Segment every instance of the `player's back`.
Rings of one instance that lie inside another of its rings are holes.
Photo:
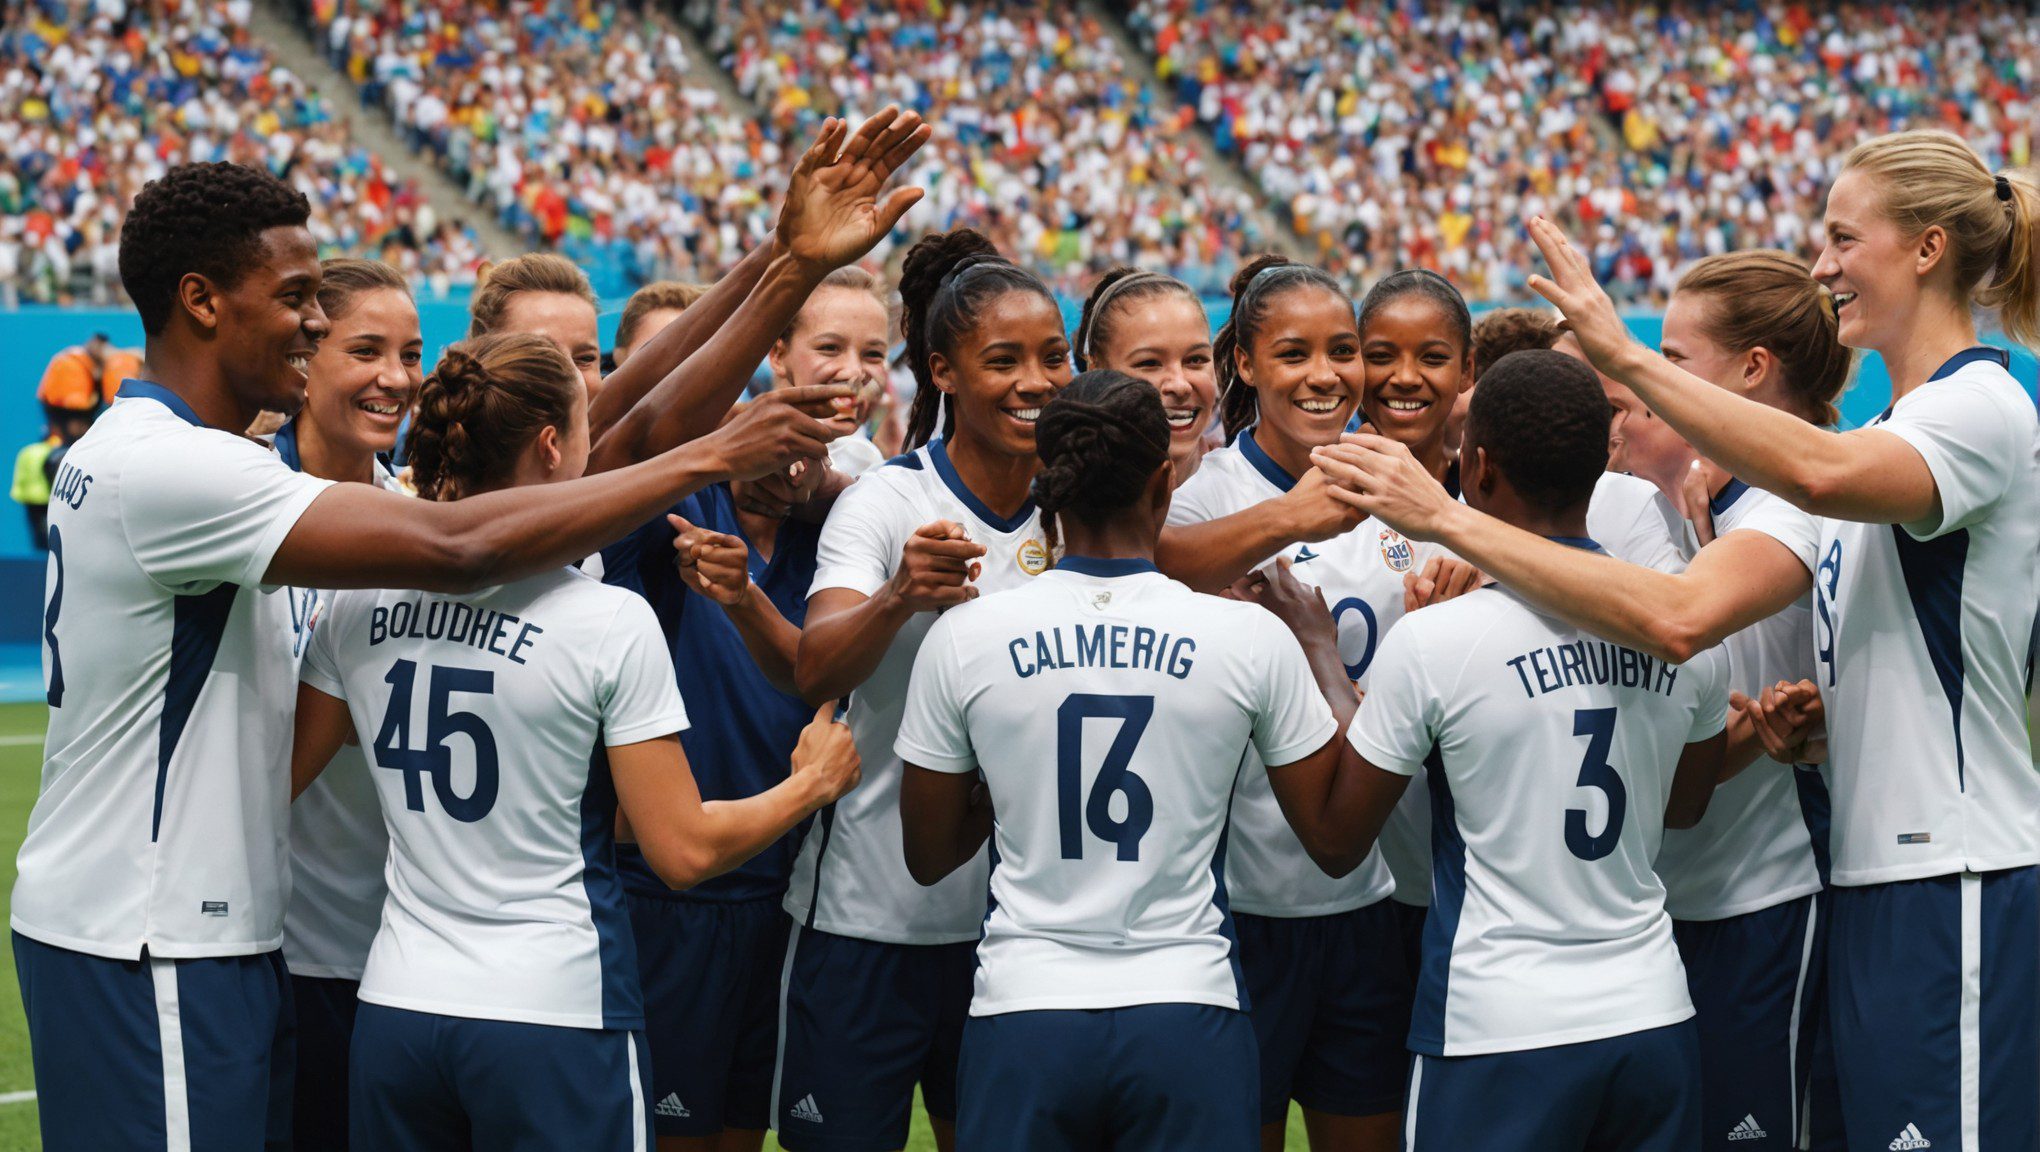
[[[390,897],[360,985],[363,1001],[416,1011],[582,1028],[637,1027],[641,1022],[635,959],[610,843],[617,798],[601,748],[677,733],[685,724],[655,621],[642,598],[563,568],[465,596],[399,591],[342,592],[322,623],[305,664],[306,682],[345,700],[369,755],[391,835]]]
[[[901,736],[902,759],[941,771],[968,771],[969,762],[946,751],[967,746],[985,778],[995,812],[991,909],[985,928],[972,1015],[1048,1009],[1090,1009],[1170,1002],[1244,1008],[1223,878],[1225,830],[1231,793],[1250,746],[1280,766],[1305,757],[1334,735],[1329,712],[1306,676],[1277,671],[1302,668],[1294,638],[1263,609],[1190,592],[1143,562],[1071,558],[1031,585],[951,611],[930,634]],[[955,702],[949,712],[924,706],[930,694]]]
[[[1386,641],[1354,730],[1354,743],[1372,763],[1397,770],[1422,766],[1433,803],[1436,892],[1427,928],[1410,1046],[1428,1055],[1465,1055],[1568,1044],[1660,1027],[1693,1014],[1653,861],[1661,843],[1674,772],[1685,745],[1721,731],[1725,705],[1725,667],[1715,651],[1677,667],[1585,634],[1494,586],[1408,617]]]

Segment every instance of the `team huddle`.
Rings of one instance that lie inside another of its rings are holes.
[[[1292,1103],[1323,1150],[2040,1149],[2040,789],[2026,721],[2040,591],[2040,420],[2002,352],[1976,340],[1977,303],[2029,347],[2040,337],[2040,184],[1990,170],[1952,135],[1906,132],[1859,146],[1829,195],[1819,263],[1759,250],[1702,259],[1679,281],[1657,351],[1635,341],[1565,235],[1533,219],[1551,311],[1473,314],[1445,276],[1404,269],[1355,300],[1316,266],[1265,256],[1241,268],[1216,336],[1197,293],[1164,273],[1119,268],[1097,283],[1072,334],[1048,286],[968,229],[921,238],[892,286],[856,266],[921,196],[887,184],[930,129],[891,108],[855,128],[831,119],[793,170],[776,232],[713,286],[648,288],[628,309],[606,377],[588,282],[564,259],[529,255],[495,268],[473,297],[471,333],[430,367],[404,279],[377,262],[317,259],[303,197],[256,168],[184,165],[141,190],[121,234],[121,276],[148,332],[145,370],[66,456],[51,508],[43,640],[50,731],[11,919],[49,1149],[758,1149],[899,1150],[918,1097],[946,1150],[1281,1148]],[[1896,399],[1869,428],[1832,429],[1856,349],[1882,353]],[[867,434],[897,333],[914,386],[897,455]],[[775,387],[740,404],[761,363]]]

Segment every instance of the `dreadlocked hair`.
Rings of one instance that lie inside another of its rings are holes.
[[[907,418],[906,445],[911,450],[935,437],[941,395],[932,377],[931,357],[936,354],[949,356],[993,300],[1012,292],[1033,292],[1053,303],[1053,294],[1040,278],[1001,256],[989,239],[974,230],[962,228],[948,232],[929,234],[915,243],[904,258],[899,286],[902,305],[901,330],[905,343],[905,359],[918,386]],[[954,427],[953,413],[942,429],[945,436]]]
[[[579,371],[553,340],[536,334],[511,332],[472,338],[449,346],[423,386],[406,445],[418,496],[448,502],[503,483],[514,469],[516,458],[542,429],[551,425],[565,435],[584,387]]]
[[[1214,371],[1220,394],[1220,413],[1227,443],[1254,423],[1258,413],[1257,395],[1253,387],[1241,380],[1237,362],[1241,355],[1250,355],[1274,298],[1307,285],[1320,288],[1352,303],[1338,282],[1321,268],[1267,253],[1252,260],[1235,274],[1230,283],[1232,312],[1213,340]]]

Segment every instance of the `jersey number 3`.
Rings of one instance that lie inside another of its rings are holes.
[[[1058,709],[1057,769],[1061,858],[1082,860],[1085,826],[1101,840],[1116,845],[1119,861],[1138,861],[1139,842],[1153,822],[1153,797],[1144,780],[1127,768],[1154,711],[1154,696],[1071,694]],[[1122,722],[1108,749],[1087,799],[1082,795],[1083,731],[1086,719],[1117,719]],[[1114,793],[1125,798],[1124,817],[1115,821],[1110,810]]]
[[[422,776],[429,774],[441,806],[455,819],[472,824],[489,814],[497,798],[499,779],[497,745],[487,724],[475,713],[450,710],[453,693],[493,695],[493,672],[468,668],[431,666],[425,746],[413,749],[411,738],[414,687],[419,666],[412,660],[396,660],[385,680],[392,688],[390,701],[372,749],[378,766],[403,772],[406,806],[411,811],[424,811]],[[460,796],[453,787],[452,756],[447,740],[456,733],[466,735],[472,745],[475,769],[473,787],[467,796]]]
[[[1596,788],[1604,793],[1607,801],[1607,819],[1600,835],[1590,835],[1587,830],[1588,813],[1583,808],[1568,808],[1565,814],[1565,840],[1570,851],[1579,858],[1590,861],[1604,858],[1615,850],[1623,827],[1626,807],[1626,785],[1608,760],[1617,715],[1616,708],[1576,710],[1574,735],[1589,737],[1588,749],[1576,780],[1576,786]]]

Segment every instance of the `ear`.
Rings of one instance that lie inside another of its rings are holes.
[[[559,432],[556,426],[548,425],[541,429],[534,441],[533,450],[544,471],[549,474],[559,467],[562,457]]]
[[[784,360],[787,349],[787,341],[783,338],[773,343],[767,355],[767,361],[771,372],[776,379],[788,379],[788,375],[785,369]]]
[[[951,365],[944,354],[931,352],[929,358],[930,375],[938,390],[944,393],[953,395],[958,391]]]
[[[1484,447],[1476,446],[1470,462],[1462,455],[1462,486],[1479,492],[1483,498],[1492,497],[1500,475],[1493,465]]]
[[[1175,461],[1171,457],[1166,459],[1149,479],[1146,496],[1158,527],[1165,522],[1175,484]]]
[[[1778,364],[1776,357],[1766,348],[1760,345],[1752,348],[1745,353],[1742,376],[1744,394],[1756,393],[1769,382]]]
[[[1945,229],[1940,225],[1931,225],[1919,235],[1916,244],[1916,274],[1922,277],[1928,276],[1943,263],[1948,251],[1948,239]]]
[[[1246,350],[1243,346],[1235,344],[1233,351],[1235,369],[1239,382],[1250,387],[1254,385],[1251,362]]]
[[[179,279],[176,289],[178,304],[202,330],[213,331],[219,327],[220,299],[217,290],[206,277],[198,273],[187,273]]]

